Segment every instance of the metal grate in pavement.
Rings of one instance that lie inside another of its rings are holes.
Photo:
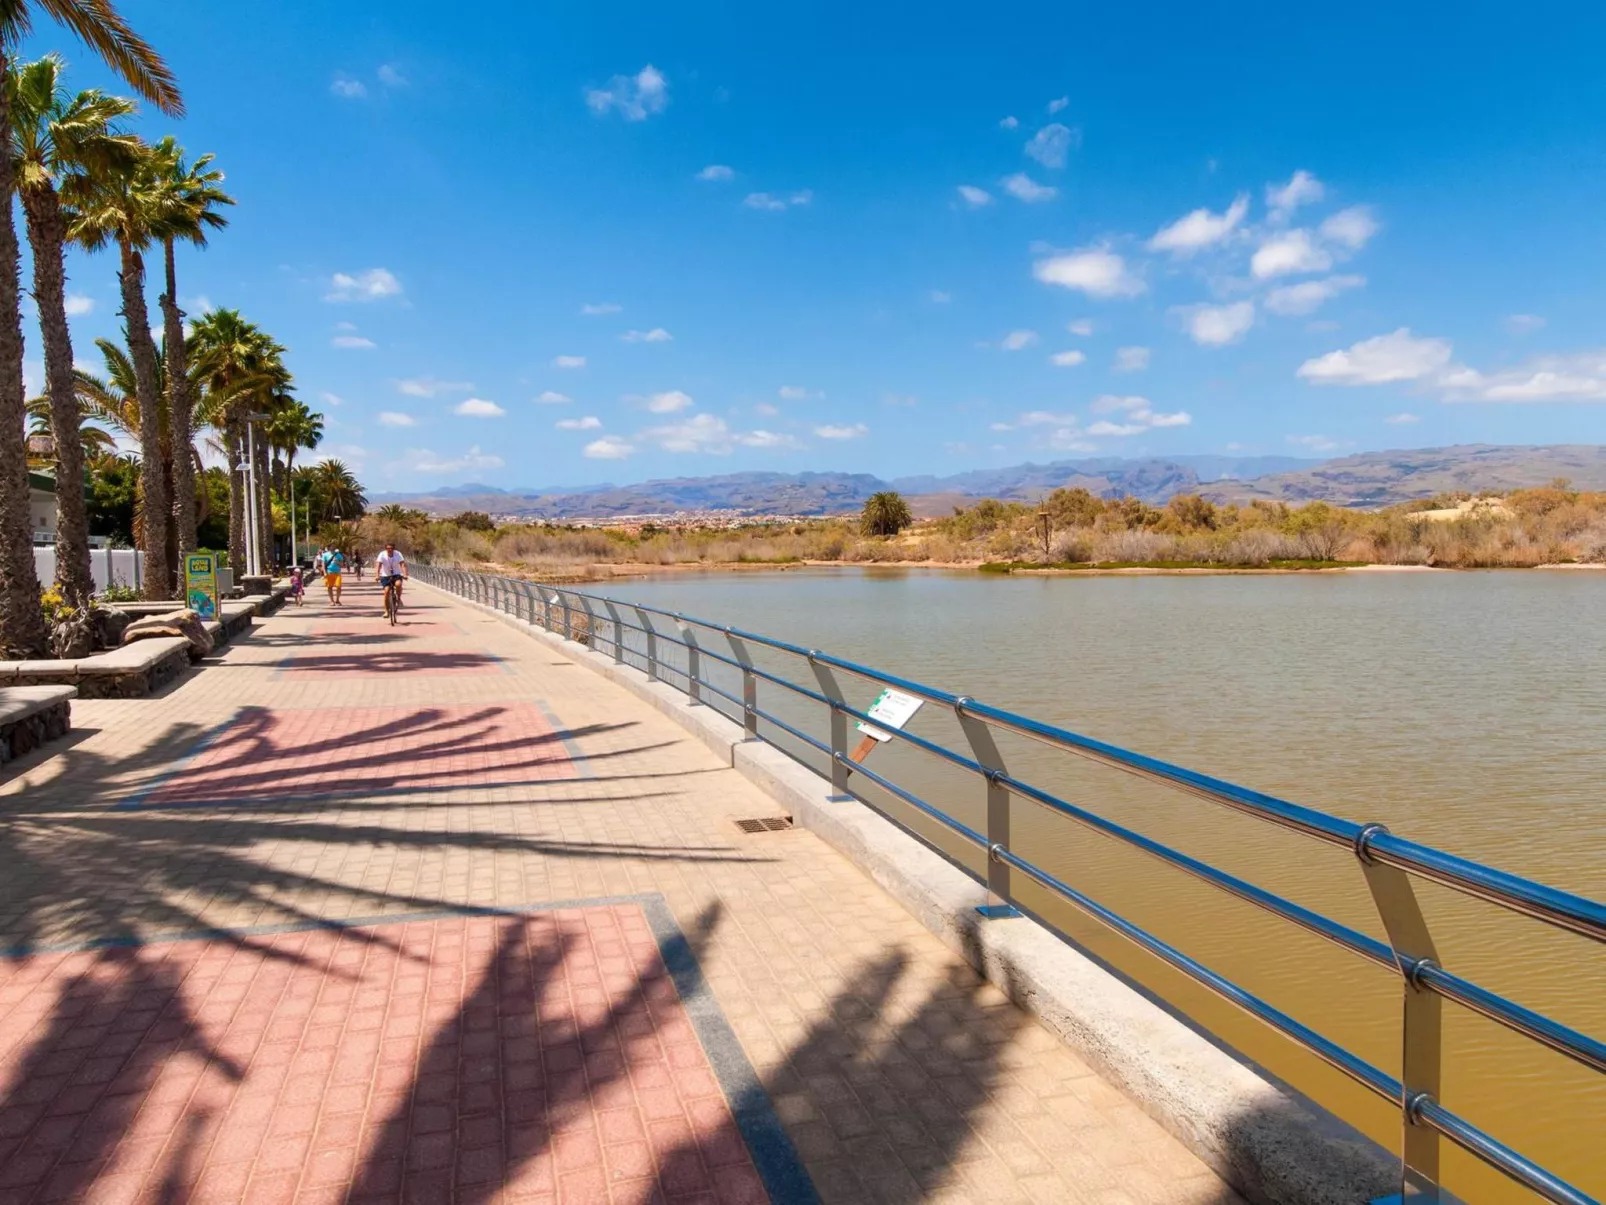
[[[755,834],[776,831],[784,831],[793,828],[793,820],[789,817],[772,817],[739,819],[735,823],[740,830],[747,834]]]

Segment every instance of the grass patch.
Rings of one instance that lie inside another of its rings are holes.
[[[1244,570],[1261,569],[1284,570],[1315,570],[1359,567],[1367,562],[1330,560],[1310,558],[1277,558],[1258,564],[1236,564],[1220,562],[1181,560],[1078,562],[1051,562],[1013,561],[984,563],[979,568],[980,573],[1007,574],[1020,570],[1106,570],[1129,569],[1182,570]]]
[[[763,564],[767,565],[802,564],[803,558],[793,555],[764,556],[741,553],[735,557],[734,563],[741,564]]]

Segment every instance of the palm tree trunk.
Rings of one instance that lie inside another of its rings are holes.
[[[33,556],[25,435],[24,349],[20,310],[20,255],[11,202],[15,192],[15,169],[9,150],[12,145],[11,112],[4,88],[0,87],[0,145],[9,151],[0,155],[0,198],[5,212],[0,215],[0,647],[9,657],[41,657],[47,653],[48,642],[39,599],[39,584]],[[0,80],[12,70],[9,56],[0,56]]]
[[[270,572],[273,559],[273,540],[271,494],[271,467],[269,461],[268,441],[259,429],[257,441],[257,499],[261,545],[259,549],[259,567],[262,572]]]
[[[237,579],[245,574],[246,560],[244,475],[241,470],[243,461],[243,440],[239,421],[231,406],[224,430],[229,476],[228,486],[229,508],[229,561]]]
[[[77,609],[87,605],[94,589],[89,550],[80,408],[75,387],[70,329],[65,308],[64,250],[67,230],[56,191],[50,185],[25,191],[21,197],[32,254],[34,294],[43,341],[46,390],[49,398],[51,431],[54,444],[57,518],[55,574],[66,602]]]
[[[176,546],[181,566],[183,556],[196,548],[198,520],[194,468],[192,455],[194,398],[188,374],[187,355],[182,321],[183,315],[177,304],[174,241],[168,238],[164,243],[166,292],[160,297],[166,347],[170,429],[173,449],[173,521],[176,533]]]
[[[145,555],[143,594],[148,599],[157,600],[170,597],[171,571],[167,554],[171,515],[161,451],[161,402],[157,381],[157,352],[150,331],[148,309],[144,294],[145,274],[142,256],[128,241],[119,239],[121,255],[121,282],[126,338],[135,371],[141,443],[141,480],[144,501]]]

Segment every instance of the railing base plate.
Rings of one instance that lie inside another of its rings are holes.
[[[976,906],[976,912],[986,919],[1002,919],[1017,918],[1023,915],[1014,906],[1006,904],[986,904]]]

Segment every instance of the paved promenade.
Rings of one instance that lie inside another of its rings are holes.
[[[315,587],[304,608],[282,611],[155,699],[75,702],[73,738],[11,766],[0,788],[0,1205],[46,1201],[738,1203],[1076,1202],[1223,1205],[1238,1200],[1185,1149],[947,951],[872,882],[806,830],[744,835],[735,820],[777,814],[777,806],[648,706],[489,617],[419,586],[398,629],[383,625],[371,581],[331,608]]]

